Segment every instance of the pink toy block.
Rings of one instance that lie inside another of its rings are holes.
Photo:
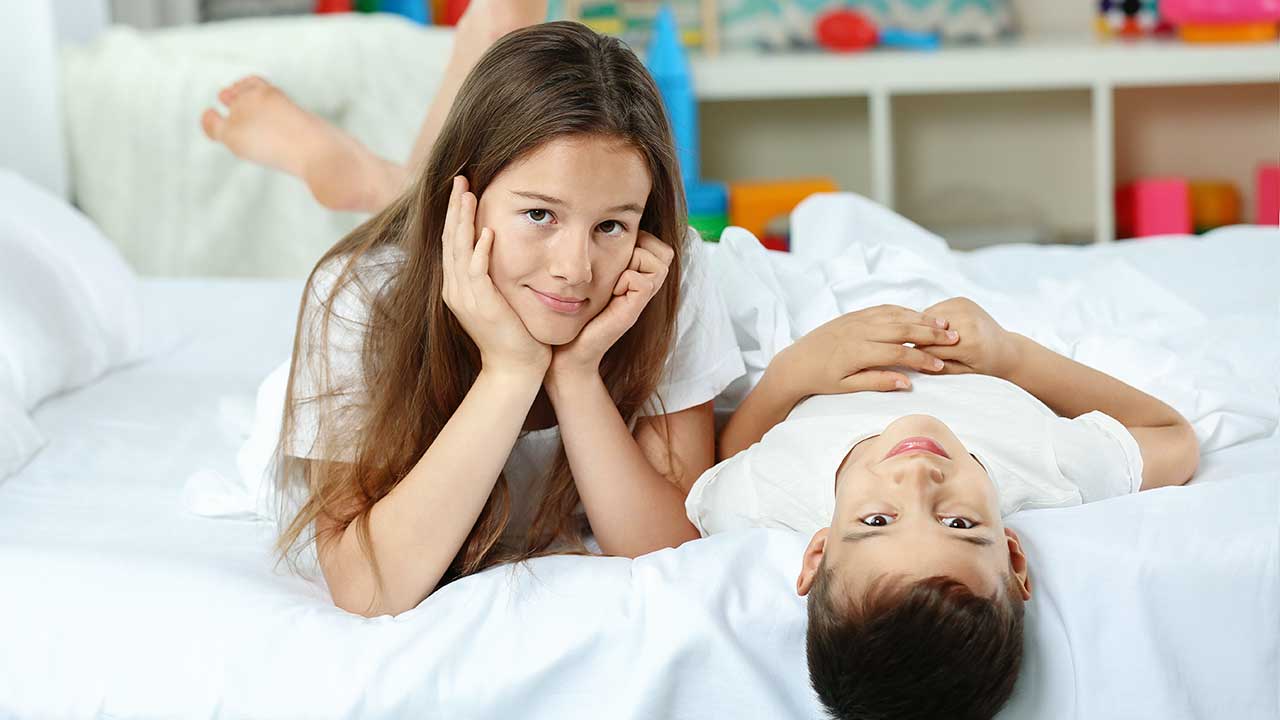
[[[1116,225],[1120,237],[1144,237],[1167,234],[1190,234],[1193,229],[1189,183],[1185,179],[1173,178],[1156,178],[1135,181],[1119,188],[1116,192]]]
[[[1264,164],[1258,168],[1256,191],[1256,202],[1257,208],[1256,223],[1260,225],[1280,225],[1280,164]]]
[[[1159,11],[1163,17],[1177,24],[1235,24],[1280,21],[1280,3],[1275,0],[1160,0]]]

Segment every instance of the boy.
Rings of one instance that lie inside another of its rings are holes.
[[[822,703],[836,718],[986,718],[994,715],[1011,695],[1021,661],[1023,603],[1032,597],[1028,562],[1015,531],[1004,527],[1002,517],[1020,509],[1067,506],[1151,488],[1186,483],[1198,465],[1198,443],[1187,421],[1169,406],[1113,378],[1068,359],[1001,327],[972,301],[957,297],[918,313],[888,306],[842,316],[809,334],[777,356],[721,434],[722,462],[701,475],[685,503],[690,519],[703,535],[744,527],[781,527],[814,534],[804,554],[796,591],[809,597],[807,652],[811,681]],[[892,326],[918,322],[922,333],[914,348],[880,341]],[[888,365],[926,366],[936,360],[935,375],[880,369]],[[856,392],[896,387],[910,392]]]

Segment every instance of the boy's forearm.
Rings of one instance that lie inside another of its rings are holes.
[[[1039,399],[1060,416],[1073,418],[1092,411],[1101,411],[1128,427],[1165,427],[1187,423],[1178,412],[1163,402],[1111,376],[1058,354],[1024,336],[1014,334],[1019,356],[1016,362],[1011,364],[1012,369],[1003,379],[1014,383]]]
[[[733,414],[721,433],[717,445],[717,460],[723,460],[733,456],[760,440],[767,431],[784,420],[800,400],[772,365]]]

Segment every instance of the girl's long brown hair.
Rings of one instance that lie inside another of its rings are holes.
[[[621,43],[575,23],[559,22],[530,27],[504,37],[484,55],[462,86],[423,171],[400,198],[338,242],[318,262],[305,287],[294,346],[275,472],[282,497],[301,491],[301,508],[283,523],[276,551],[297,570],[297,551],[328,538],[303,535],[321,515],[336,521],[335,533],[356,522],[360,542],[380,588],[383,580],[373,552],[368,520],[373,506],[396,486],[416,464],[462,402],[481,369],[478,348],[442,300],[441,236],[453,177],[464,174],[478,197],[503,169],[556,137],[601,136],[622,141],[645,160],[653,185],[639,226],[672,246],[676,251],[667,280],[631,329],[604,355],[601,374],[624,421],[659,411],[646,406],[659,381],[673,339],[686,231],[683,191],[670,128],[655,84],[635,55]],[[581,549],[584,529],[573,517],[579,499],[562,444],[542,486],[542,497],[524,544],[512,548],[500,542],[511,515],[511,496],[502,476],[441,583],[496,565],[551,553],[553,544]],[[328,328],[338,322],[360,324],[360,388],[334,388],[327,382],[338,373],[327,365]],[[384,287],[366,287],[356,271],[367,254],[388,245],[403,256]],[[322,408],[341,406],[343,411],[319,412],[313,449],[289,448],[303,403]],[[316,292],[317,271],[339,267],[332,291]],[[320,390],[304,397],[297,385],[301,363]],[[334,305],[339,297],[359,297],[368,317]],[[299,454],[331,460],[306,460]]]

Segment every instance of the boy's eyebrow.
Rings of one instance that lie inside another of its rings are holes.
[[[851,532],[845,533],[840,539],[845,542],[856,542],[870,538],[885,535],[884,530],[869,530],[871,531]],[[953,533],[949,535],[958,541],[965,542],[978,546],[989,546],[994,543],[990,538],[979,535],[961,534]]]
[[[552,205],[567,207],[567,203],[555,197],[531,191],[510,191],[515,195],[528,199],[535,200]],[[605,213],[615,213],[630,212],[636,214],[643,215],[643,208],[633,203],[627,203],[622,205],[616,206],[606,209]]]

